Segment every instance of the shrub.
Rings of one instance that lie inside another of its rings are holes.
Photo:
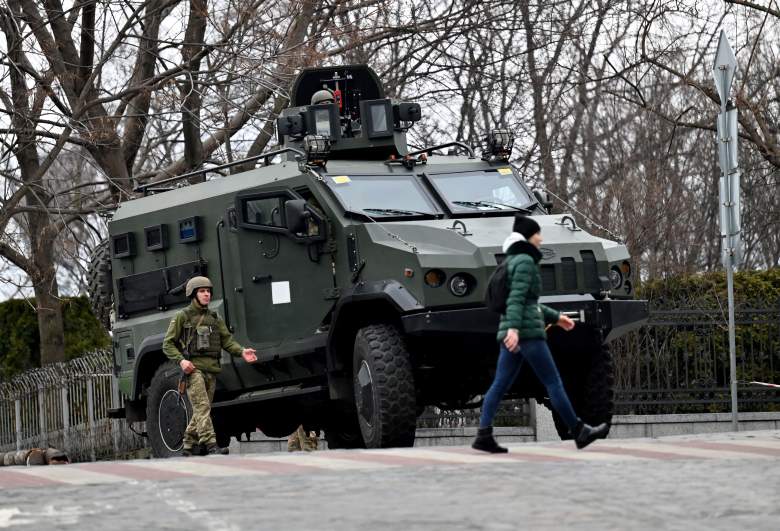
[[[40,356],[38,326],[34,299],[26,300],[15,299],[0,303],[0,376],[4,381],[26,370],[40,366]],[[72,359],[92,350],[107,348],[110,344],[110,338],[98,321],[91,312],[88,299],[84,297],[63,299],[63,317],[65,333],[65,359]]]

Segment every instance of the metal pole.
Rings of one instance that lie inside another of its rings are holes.
[[[739,431],[738,418],[737,381],[736,374],[735,316],[734,301],[733,276],[732,257],[731,257],[727,269],[728,312],[729,316],[729,343],[730,365],[731,410],[732,412],[732,427],[733,431]]]
[[[64,385],[61,389],[62,410],[63,424],[63,449],[68,455],[70,452],[70,445],[69,434],[70,422],[68,398],[68,392],[67,385]]]
[[[119,420],[115,419],[110,419],[110,424],[113,438],[114,454],[115,457],[119,455],[120,447],[120,443]],[[111,408],[119,408],[119,396],[118,379],[113,373],[110,377],[111,387]]]
[[[42,448],[48,447],[47,421],[46,417],[45,390],[41,385],[38,390],[38,401],[39,423],[40,438],[41,438],[40,444]]]
[[[89,440],[91,461],[96,461],[95,446],[94,414],[94,383],[92,378],[87,379],[87,387],[88,425]]]
[[[21,407],[21,400],[16,398],[15,403],[15,417],[16,439],[16,450],[19,451],[21,450],[22,442],[22,430]]]

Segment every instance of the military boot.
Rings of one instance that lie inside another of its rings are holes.
[[[315,431],[309,431],[305,438],[304,450],[308,452],[318,450],[319,437]]]
[[[202,455],[202,448],[197,442],[190,447],[184,446],[182,450],[182,454],[184,457],[197,456]]]
[[[597,439],[606,438],[609,431],[609,427],[605,422],[594,427],[587,424],[580,420],[571,433],[574,438],[577,448],[581,450]]]
[[[485,428],[479,428],[477,434],[476,438],[472,445],[474,449],[491,453],[507,453],[508,449],[499,445],[493,437],[493,427],[487,427]]]
[[[220,447],[215,443],[209,443],[206,447],[206,451],[205,455],[229,455],[229,449],[227,448]]]
[[[299,451],[303,450],[303,442],[305,435],[301,426],[299,426],[293,433],[288,436],[287,444],[287,448],[288,452],[292,452]]]

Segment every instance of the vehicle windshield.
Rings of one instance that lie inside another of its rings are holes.
[[[433,200],[425,191],[415,176],[411,175],[344,175],[326,177],[327,182],[347,211],[364,213],[371,217],[384,217],[417,216],[421,215],[434,216],[440,213]]]
[[[426,175],[447,202],[450,208],[455,213],[465,213],[479,211],[514,211],[518,210],[527,211],[533,204],[534,200],[516,178],[510,168],[489,169],[491,170]]]

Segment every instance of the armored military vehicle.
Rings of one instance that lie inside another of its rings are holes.
[[[213,413],[220,444],[257,428],[271,436],[286,436],[301,424],[324,430],[330,448],[410,446],[414,443],[416,419],[428,404],[447,409],[478,406],[495,370],[497,316],[486,309],[482,299],[491,273],[502,259],[502,244],[518,211],[533,216],[543,229],[543,301],[579,321],[574,331],[549,330],[552,351],[577,412],[592,424],[611,420],[613,380],[608,343],[646,319],[646,303],[632,299],[635,280],[626,246],[587,234],[569,214],[553,215],[544,194],[531,192],[508,162],[513,140],[509,130],[491,130],[481,154],[459,141],[410,150],[405,132],[422,118],[420,105],[388,99],[377,75],[365,65],[304,69],[294,83],[290,105],[277,120],[280,149],[213,169],[223,173],[239,163],[243,171],[193,184],[206,170],[139,187],[143,196],[120,205],[109,224],[109,240],[96,255],[90,275],[95,312],[112,326],[116,370],[125,406],[113,413],[132,422],[144,421],[155,456],[177,455],[191,410],[176,390],[178,370],[161,352],[164,333],[174,313],[188,303],[182,288],[193,275],[209,275],[215,284],[212,305],[242,344],[256,348],[260,362],[251,364],[223,353]],[[533,397],[545,402],[544,389],[530,370],[525,370],[509,397]]]

